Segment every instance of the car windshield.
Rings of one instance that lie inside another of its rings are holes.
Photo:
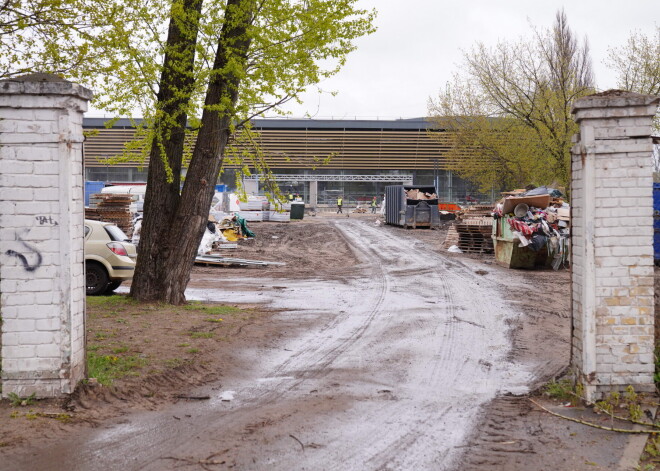
[[[128,241],[127,235],[118,227],[114,225],[105,225],[104,228],[108,234],[111,240],[116,241],[123,242]]]

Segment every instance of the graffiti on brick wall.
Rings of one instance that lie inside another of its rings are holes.
[[[37,216],[34,218],[38,221],[40,225],[46,225],[57,226],[58,222],[54,220],[53,220],[51,216],[47,216],[39,215],[41,216]]]
[[[10,249],[5,252],[6,255],[16,257],[21,263],[26,271],[31,272],[35,271],[41,266],[43,259],[41,252],[39,250],[23,240],[20,234],[16,233],[15,239],[21,248],[17,250]]]

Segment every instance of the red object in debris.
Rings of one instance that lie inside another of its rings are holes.
[[[459,205],[452,203],[438,203],[438,209],[441,211],[456,212],[461,210],[461,208]]]

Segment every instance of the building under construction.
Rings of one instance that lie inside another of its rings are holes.
[[[479,195],[476,189],[447,169],[446,154],[450,144],[450,133],[433,129],[431,123],[424,118],[391,120],[327,120],[278,118],[274,119],[255,119],[252,124],[253,140],[259,147],[260,153],[284,193],[298,194],[307,202],[314,201],[321,205],[335,203],[337,196],[342,195],[347,203],[364,203],[376,195],[383,195],[385,186],[395,184],[413,184],[437,187],[440,201],[461,202],[472,202],[491,199],[491,195]],[[85,144],[85,176],[87,181],[122,182],[146,182],[148,163],[141,161],[139,150],[134,151],[131,158],[118,162],[113,158],[122,152],[124,144],[134,138],[135,130],[129,120],[120,119],[110,128],[105,127],[103,118],[86,118],[83,125],[86,130],[96,129],[87,138]],[[219,182],[231,188],[235,186],[236,166],[226,162]],[[249,192],[264,191],[258,184],[258,175],[244,181]]]

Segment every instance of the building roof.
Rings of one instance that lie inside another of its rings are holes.
[[[309,130],[313,129],[336,130],[425,130],[433,127],[432,123],[422,116],[418,118],[387,120],[315,119],[293,118],[264,118],[254,119],[252,122],[255,129]],[[105,128],[105,123],[110,118],[89,118],[85,117],[82,124],[86,128]],[[131,120],[126,118],[121,118],[115,122],[112,128],[128,129],[133,127]],[[134,121],[139,122],[140,118]]]

